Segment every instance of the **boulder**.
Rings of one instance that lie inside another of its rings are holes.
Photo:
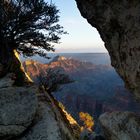
[[[64,113],[61,114],[60,108],[55,104],[57,104],[53,99],[48,93],[38,93],[41,94],[37,96],[39,96],[39,102],[37,111],[36,116],[33,122],[32,127],[30,127],[27,132],[16,140],[76,140],[75,136],[70,125],[68,121],[65,120]]]
[[[60,131],[58,125],[57,121],[55,119],[55,115],[54,117],[53,111],[51,111],[49,106],[48,106],[43,103],[39,103],[38,113],[37,114],[36,119],[33,126],[31,127],[27,133],[28,134],[26,134],[19,140],[56,140],[56,139],[58,140],[62,140]]]
[[[10,74],[9,74],[1,79],[0,80],[0,140],[10,140],[8,139],[17,140],[70,140],[68,139],[73,140],[78,139],[79,134],[80,133],[74,130],[79,126],[76,123],[77,127],[73,128],[64,113],[59,106],[57,101],[51,96],[43,90],[44,91],[39,91],[37,90],[37,86],[26,86],[18,87],[14,86],[14,75]]]
[[[8,139],[19,135],[28,128],[29,125],[31,124],[36,112],[37,106],[37,100],[36,93],[37,91],[35,87],[8,87],[4,88],[0,88],[0,139]],[[0,80],[0,85],[4,84],[3,85],[7,85],[4,82],[6,82],[3,78],[4,83]],[[12,81],[8,82],[11,83],[11,82]]]
[[[102,115],[101,115],[99,119],[105,135],[107,140],[140,140],[140,116],[137,115],[133,113],[129,112],[114,112],[110,113],[106,113]]]

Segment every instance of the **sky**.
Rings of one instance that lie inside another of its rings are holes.
[[[60,41],[61,43],[57,45],[55,45],[56,52],[59,53],[80,53],[92,53],[92,52],[96,53],[100,53],[107,52],[107,50],[105,49],[103,41],[102,41],[98,32],[95,28],[91,27],[91,25],[81,16],[79,11],[76,5],[75,0],[52,0],[53,4],[54,2],[55,4],[60,11],[59,15],[60,17],[60,21],[59,23],[65,28],[63,29],[69,33],[70,34],[64,35],[62,36]]]

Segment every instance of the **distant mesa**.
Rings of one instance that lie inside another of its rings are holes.
[[[57,55],[57,56],[53,58],[53,60],[49,63],[54,62],[67,60],[67,58],[66,57]]]
[[[46,75],[46,73],[47,69],[52,68],[50,69],[60,70],[68,74],[70,74],[74,76],[74,77],[79,75],[79,71],[80,72],[83,74],[87,74],[87,70],[89,73],[89,69],[90,71],[94,71],[96,73],[100,71],[108,70],[113,68],[111,66],[103,65],[96,65],[90,62],[86,62],[71,58],[72,57],[67,58],[63,56],[57,55],[48,63],[43,64],[38,61],[32,60],[31,59],[29,60],[24,61],[23,64],[25,70],[31,78],[32,78],[35,82],[37,78],[40,74],[42,75]]]
[[[32,65],[36,63],[38,63],[40,62],[30,59],[27,60],[22,63],[27,66],[28,65]]]

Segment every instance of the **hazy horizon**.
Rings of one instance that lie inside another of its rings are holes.
[[[60,44],[56,44],[55,47],[57,53],[86,53],[91,52],[103,53],[107,52],[106,48],[104,47],[104,43],[100,37],[100,36],[97,30],[94,28],[81,16],[76,4],[75,0],[68,1],[58,0],[52,0],[52,3],[54,3],[60,11],[59,16],[60,14],[60,22],[59,22],[69,34],[67,35],[63,35],[60,42],[61,42]]]
[[[74,54],[72,53],[77,54],[75,53],[80,54],[108,54],[109,56],[109,53],[107,52],[47,52],[47,54],[58,54],[62,53],[66,54],[64,53],[69,54]]]
[[[25,58],[22,56],[21,55],[21,60],[23,61],[28,60],[32,60],[37,61],[43,63],[48,63],[53,60],[54,57],[59,56],[63,56],[67,58],[72,58],[80,61],[93,62],[95,63],[93,64],[109,64],[109,66],[111,62],[110,61],[110,57],[108,53],[49,53],[48,56],[49,57],[51,58],[49,59],[38,56],[36,56]]]

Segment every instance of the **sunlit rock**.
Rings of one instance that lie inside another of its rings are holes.
[[[57,101],[56,101],[47,93],[43,91],[38,94],[39,102],[37,111],[36,116],[33,122],[32,127],[30,127],[26,133],[17,140],[77,140],[78,138],[78,137],[76,138],[74,130],[66,117],[64,112],[58,106]]]
[[[67,60],[67,58],[63,56],[59,56],[58,54],[58,56],[54,57],[52,61],[51,62],[63,61]]]

